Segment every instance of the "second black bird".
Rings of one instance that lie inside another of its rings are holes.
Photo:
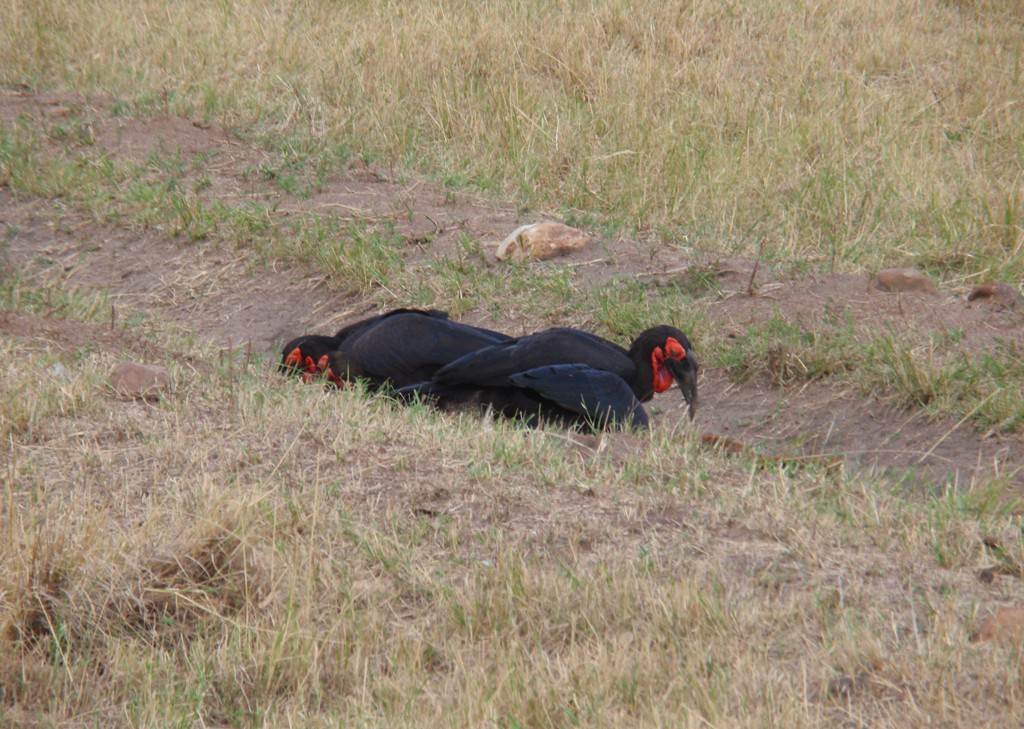
[[[348,325],[333,336],[309,335],[297,338],[286,345],[282,357],[282,369],[300,371],[307,380],[320,375],[339,385],[359,379],[365,380],[373,387],[388,385],[398,388],[431,378],[439,368],[475,350],[508,341],[509,337],[499,332],[451,321],[446,312],[435,310],[397,309]]]
[[[440,368],[431,380],[404,388],[400,394],[407,396],[417,393],[443,407],[471,404],[489,407],[506,416],[521,418],[534,425],[540,420],[551,420],[570,425],[597,428],[628,424],[644,428],[648,419],[641,403],[677,384],[687,402],[691,419],[696,410],[698,364],[689,340],[682,331],[664,324],[646,330],[637,336],[628,350],[591,333],[571,328],[552,329],[479,349]]]

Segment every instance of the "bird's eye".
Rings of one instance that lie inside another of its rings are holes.
[[[667,356],[672,359],[679,360],[684,359],[686,355],[684,347],[680,343],[679,341],[672,337],[668,337],[666,340],[664,350]]]

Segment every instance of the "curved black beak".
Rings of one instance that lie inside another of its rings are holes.
[[[697,383],[698,363],[689,351],[683,360],[666,359],[665,364],[669,369],[677,383],[680,390],[689,407],[688,411],[690,419],[694,419],[697,405]]]

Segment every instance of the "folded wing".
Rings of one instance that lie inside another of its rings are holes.
[[[590,334],[568,329],[552,329],[472,352],[438,370],[434,378],[438,383],[486,386],[503,386],[509,384],[510,376],[540,367],[570,364],[577,364],[612,373],[626,380],[631,380],[636,367],[623,349],[612,343]]]
[[[364,333],[345,340],[339,348],[340,352],[351,361],[359,363],[362,370],[369,375],[387,380],[396,388],[431,378],[439,368],[457,359],[482,348],[498,345],[510,339],[499,333],[450,321],[445,318],[423,316],[417,313],[405,313],[381,322]]]
[[[625,381],[613,373],[578,364],[567,364],[538,367],[512,375],[509,379],[514,386],[529,390],[560,407],[580,416],[599,428],[612,424],[646,428],[649,419],[641,404]]]

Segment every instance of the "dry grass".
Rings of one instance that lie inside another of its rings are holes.
[[[178,371],[174,391],[157,405],[114,399],[101,381],[112,360],[104,353],[55,355],[9,343],[1,361],[22,363],[4,370],[0,415],[7,428],[3,532],[0,536],[0,611],[6,657],[0,664],[3,710],[16,723],[33,717],[59,725],[168,725],[567,726],[817,726],[850,722],[872,726],[1003,725],[1020,719],[1020,662],[1015,649],[966,643],[980,603],[1020,592],[1015,584],[982,585],[973,573],[986,560],[981,536],[1002,539],[1018,561],[1017,521],[998,494],[979,486],[927,501],[894,495],[886,484],[820,471],[756,471],[700,450],[684,432],[613,438],[601,453],[566,451],[565,436],[407,410],[357,392],[330,395],[283,381],[260,368],[224,370],[199,380]],[[50,405],[25,424],[17,391]],[[55,358],[69,369],[63,378],[50,373]]]
[[[911,493],[878,476],[714,453],[685,425],[585,442],[465,416],[444,416],[355,390],[331,394],[280,379],[261,362],[237,360],[151,320],[145,334],[170,353],[173,387],[155,404],[117,398],[107,386],[113,351],[27,336],[0,340],[0,722],[3,726],[814,727],[1013,726],[1024,721],[1021,646],[967,640],[980,619],[996,605],[1023,601],[1020,504],[1004,478]],[[638,228],[698,252],[751,252],[763,237],[769,255],[795,268],[861,267],[906,260],[943,272],[947,284],[1023,273],[1020,64],[1024,35],[1018,2],[684,3],[241,3],[0,0],[0,82],[114,95],[112,113],[139,116],[181,113],[226,124],[271,150],[280,189],[291,195],[358,153],[537,206],[563,208],[577,223]],[[391,285],[400,300],[450,304],[456,312],[498,310],[508,318],[554,316],[625,336],[656,318],[685,324],[724,368],[787,382],[830,376],[846,367],[834,340],[778,321],[729,341],[689,292],[618,283],[582,290],[566,271],[488,270],[471,239],[449,257],[412,266],[391,253],[383,232],[308,215],[283,225],[265,209],[212,205],[175,160],[152,156],[138,169],[91,148],[91,131],[72,114],[46,129],[0,127],[0,186],[53,203],[53,218],[73,208],[125,230],[152,228],[191,240],[223,240],[311,264],[353,291]],[[914,404],[975,414],[994,429],[1020,427],[1018,350],[1000,350],[956,369],[891,339],[867,342],[864,371]],[[74,320],[104,319],[110,302],[3,274],[1,307]],[[984,582],[977,571],[996,564],[1004,571]],[[37,152],[55,141],[67,147],[54,157]]]
[[[1019,97],[1023,17],[1018,2],[955,3],[866,0],[843,3],[601,2],[593,3],[417,2],[393,4],[146,2],[126,6],[113,0],[7,0],[0,38],[0,81],[113,93],[130,109],[182,112],[263,133],[272,147],[302,148],[311,138],[428,171],[455,185],[467,182],[534,204],[589,213],[630,226],[653,227],[695,246],[751,252],[762,237],[775,257],[839,265],[911,261],[953,276],[1019,276],[1024,267],[1020,146],[1024,117]]]

